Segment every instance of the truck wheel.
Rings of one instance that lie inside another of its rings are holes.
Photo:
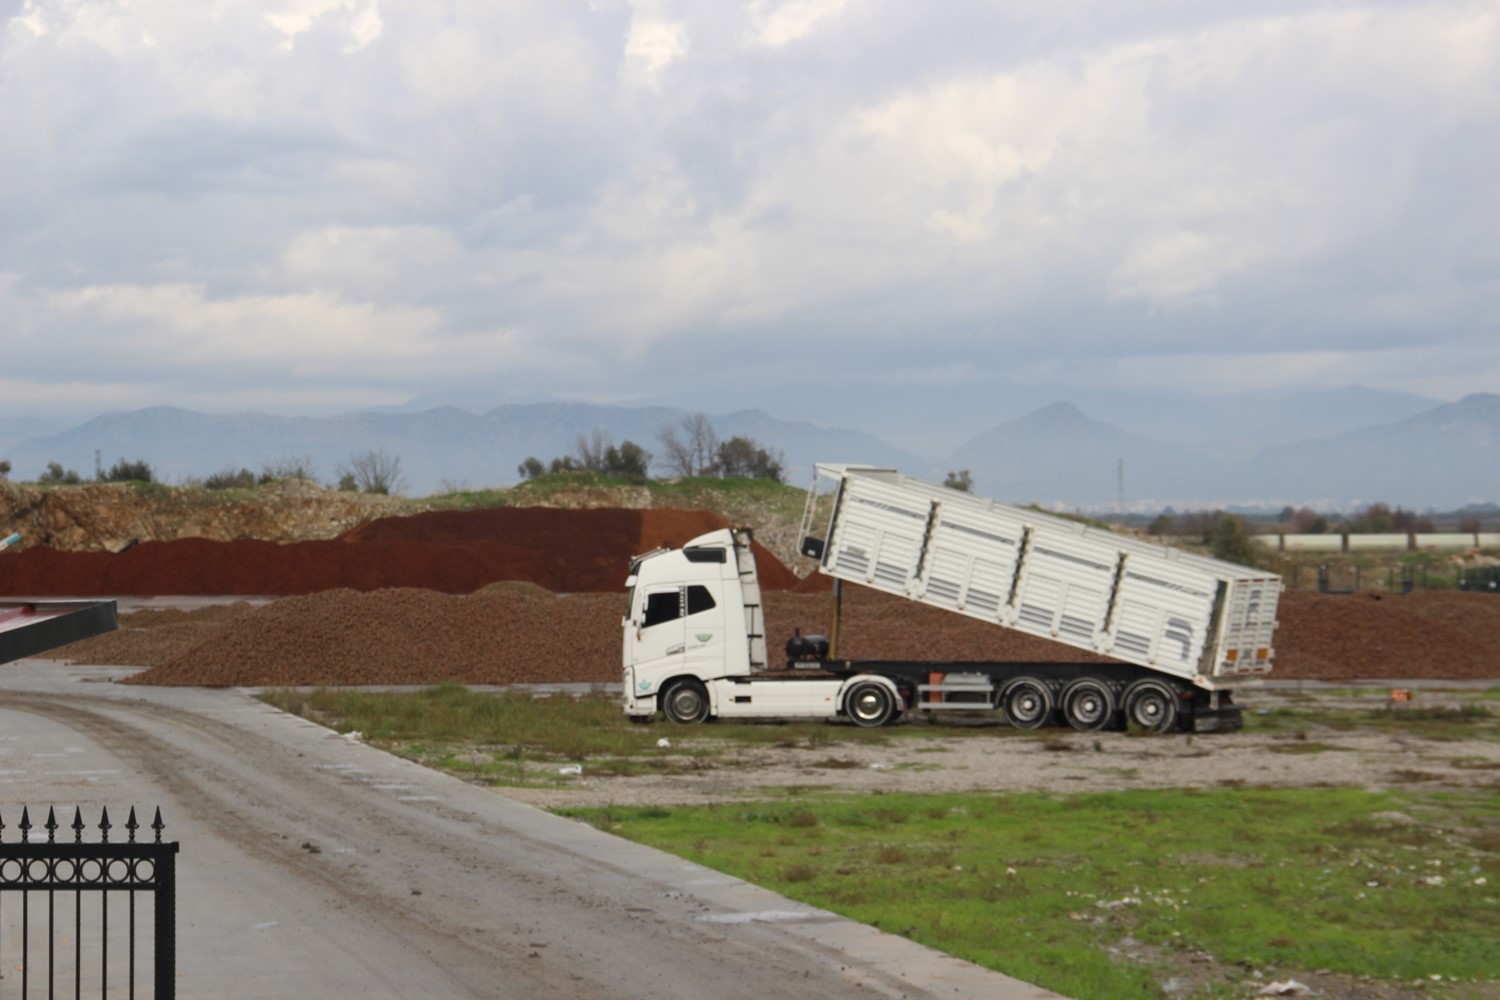
[[[1024,677],[1013,681],[1005,688],[1002,697],[1002,706],[1006,715],[1013,726],[1022,729],[1036,729],[1047,723],[1051,715],[1053,707],[1051,693],[1044,683],[1032,677]]]
[[[1159,733],[1169,731],[1177,722],[1178,710],[1176,693],[1169,685],[1157,680],[1145,679],[1134,682],[1126,691],[1124,699],[1124,709],[1127,722],[1149,733]]]
[[[895,714],[896,704],[889,690],[877,683],[870,682],[857,685],[848,694],[845,700],[845,709],[850,719],[858,726],[872,728],[886,725]]]
[[[709,701],[706,690],[701,683],[695,680],[682,680],[670,684],[660,697],[663,711],[668,720],[677,724],[687,724],[700,723],[707,720],[709,711]]]
[[[1114,697],[1106,683],[1094,678],[1084,677],[1073,681],[1064,690],[1061,697],[1061,705],[1064,717],[1070,726],[1079,731],[1095,731],[1107,727],[1114,717],[1116,708]]]

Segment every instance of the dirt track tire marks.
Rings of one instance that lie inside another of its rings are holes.
[[[85,736],[160,791],[166,821],[191,814],[195,837],[211,836],[225,843],[243,868],[290,880],[335,915],[348,955],[402,950],[408,961],[431,966],[426,995],[493,997],[756,997],[782,994],[792,978],[818,996],[933,996],[908,970],[852,961],[846,943],[865,942],[876,933],[678,860],[653,853],[371,749],[235,693],[176,690],[146,699],[8,692],[0,707],[35,714]],[[937,963],[945,976],[981,976],[973,995],[994,995],[999,978],[930,952],[917,963]],[[390,995],[410,995],[409,970],[390,970]],[[894,953],[913,945],[881,936],[875,950]],[[210,873],[232,891],[236,872]],[[185,842],[182,864],[189,865],[194,847]]]

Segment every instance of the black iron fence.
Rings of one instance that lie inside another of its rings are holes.
[[[107,809],[101,810],[97,841],[85,842],[81,809],[75,810],[71,841],[58,839],[59,824],[52,808],[38,831],[24,807],[18,824],[19,840],[5,841],[6,824],[0,816],[0,997],[60,996],[137,997],[137,977],[152,981],[151,991],[140,995],[169,999],[175,997],[175,865],[179,844],[161,841],[163,826],[159,808],[150,827],[155,836],[149,841],[137,841],[139,827],[133,807],[125,825],[126,841],[112,841]],[[148,950],[138,948],[138,920],[144,928],[148,917],[152,939]],[[111,947],[111,934],[124,924],[124,939]]]

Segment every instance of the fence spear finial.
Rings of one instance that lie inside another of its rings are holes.
[[[101,843],[107,843],[111,826],[108,817],[107,807],[103,807],[101,811],[101,819],[99,825],[99,829],[101,832]]]
[[[59,825],[55,817],[55,807],[49,807],[48,817],[43,827],[47,830],[47,842],[51,843],[55,841],[55,831],[58,829]]]
[[[32,825],[29,819],[29,808],[23,805],[23,813],[19,827],[22,832],[22,842],[29,842],[29,836]]]
[[[164,824],[161,817],[160,807],[158,806],[155,811],[155,817],[151,827],[155,832],[155,841],[161,842],[161,833],[164,827]]]
[[[134,806],[132,806],[125,826],[128,832],[128,842],[134,843],[136,838],[136,832],[139,826],[136,816],[136,811]]]

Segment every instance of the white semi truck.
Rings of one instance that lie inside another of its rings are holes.
[[[1065,519],[909,478],[894,470],[852,465],[818,465],[804,518],[802,552],[835,581],[830,635],[791,637],[783,664],[769,661],[761,596],[748,530],[726,529],[700,536],[679,549],[658,549],[632,561],[624,629],[625,713],[644,722],[660,712],[673,722],[689,723],[718,718],[843,718],[861,726],[882,726],[909,712],[998,711],[1014,726],[1033,729],[1059,719],[1084,732],[1128,725],[1151,731],[1235,728],[1241,721],[1230,688],[1269,672],[1281,579],[1274,574],[1148,543]],[[839,601],[846,581],[1108,657],[1107,662],[952,662],[847,660],[838,657]],[[822,511],[828,511],[820,538],[810,534]]]

